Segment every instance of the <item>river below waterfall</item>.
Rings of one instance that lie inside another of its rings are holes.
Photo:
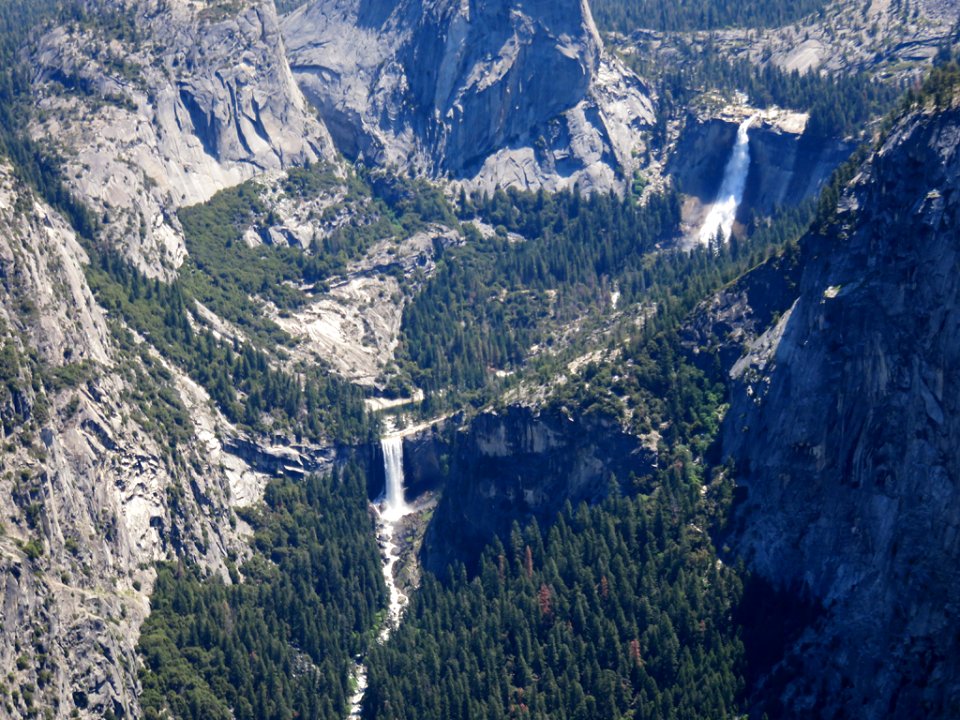
[[[381,554],[383,575],[388,589],[389,597],[387,613],[377,639],[381,643],[387,642],[392,631],[399,625],[408,598],[399,587],[395,573],[397,564],[400,559],[400,550],[397,533],[401,531],[404,518],[418,510],[406,502],[405,495],[403,459],[403,435],[398,433],[385,436],[381,439],[384,462],[385,484],[383,495],[371,505],[376,517],[376,537]],[[362,659],[358,659],[353,674],[355,689],[350,701],[350,718],[360,717],[363,698],[367,688],[367,671]]]

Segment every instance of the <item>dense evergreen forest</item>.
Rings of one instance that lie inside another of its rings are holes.
[[[498,228],[497,234],[486,239],[474,232],[467,245],[440,258],[437,275],[404,311],[402,356],[417,385],[430,393],[448,389],[478,389],[487,383],[489,369],[511,370],[521,366],[532,344],[549,341],[547,327],[555,328],[582,315],[590,307],[602,306],[611,288],[610,279],[620,279],[630,301],[644,283],[644,255],[674,231],[680,219],[677,197],[656,198],[645,208],[609,195],[586,199],[571,193],[555,195],[497,191],[492,197],[460,202],[465,217],[477,217]],[[510,232],[522,234],[523,242],[508,238]]]
[[[787,280],[798,277],[799,236],[806,228],[823,233],[835,222],[840,189],[853,178],[869,150],[864,146],[836,171],[817,204],[793,216],[784,216],[754,234],[748,246],[686,257],[695,263],[674,277],[701,278],[703,285],[675,284],[658,322],[615,356],[596,361],[582,371],[582,382],[559,387],[552,400],[575,412],[591,412],[599,398],[616,401],[600,410],[605,413],[625,399],[639,398],[632,409],[662,431],[660,460],[654,476],[612,479],[608,499],[590,507],[566,508],[550,527],[514,527],[508,538],[494,539],[472,577],[460,565],[442,582],[427,576],[401,626],[387,645],[373,648],[368,662],[370,683],[363,710],[365,718],[718,718],[743,716],[741,691],[751,658],[739,633],[748,631],[755,650],[776,641],[777,627],[764,628],[746,614],[762,610],[755,597],[747,603],[740,583],[748,576],[722,565],[708,533],[724,524],[732,492],[728,468],[718,463],[714,443],[725,396],[724,375],[715,357],[693,357],[684,343],[684,318],[708,285],[779,248],[773,260]],[[921,106],[947,107],[955,103],[960,74],[956,62],[948,61],[935,68],[922,87],[904,97],[898,115]]]
[[[549,529],[515,528],[506,547],[496,541],[483,558],[478,576],[469,580],[461,569],[446,586],[428,576],[402,624],[386,645],[373,647],[369,662],[369,687],[363,707],[364,718],[529,718],[533,719],[598,718],[736,718],[742,650],[730,612],[741,590],[736,574],[718,563],[699,513],[701,481],[690,458],[675,457],[657,480],[658,489],[652,495],[629,497],[615,491],[608,500],[595,507],[568,508]]]
[[[0,153],[12,160],[18,177],[71,219],[92,258],[87,277],[99,303],[119,320],[112,326],[141,426],[161,433],[172,453],[190,437],[188,413],[172,391],[168,362],[203,386],[229,421],[257,433],[280,431],[315,442],[371,442],[379,428],[363,411],[363,392],[320,367],[287,363],[290,340],[262,311],[267,303],[283,312],[298,308],[375,242],[443,221],[468,235],[463,248],[436,247],[437,272],[405,309],[393,391],[426,390],[425,413],[496,402],[504,390],[528,382],[548,389],[547,403],[615,418],[639,433],[659,433],[661,458],[656,475],[611,479],[609,497],[595,506],[568,507],[549,526],[528,525],[490,544],[474,577],[458,566],[444,583],[427,575],[399,629],[385,645],[373,641],[387,600],[362,469],[352,464],[329,476],[274,480],[261,506],[241,513],[254,531],[250,558],[228,567],[229,583],[181,560],[161,565],[140,641],[142,704],[147,719],[344,718],[355,656],[368,652],[370,687],[362,710],[365,718],[721,718],[741,716],[745,651],[732,615],[741,597],[741,575],[719,561],[709,533],[731,502],[728,473],[711,454],[726,393],[717,362],[692,362],[682,341],[682,322],[702,299],[778,251],[786,263],[796,257],[794,241],[812,221],[815,230],[830,224],[840,187],[854,166],[842,169],[819,203],[751,222],[749,236],[687,254],[668,250],[680,221],[679,197],[671,191],[640,204],[636,196],[496,192],[448,201],[430,184],[359,170],[346,178],[347,200],[363,213],[305,249],[242,241],[251,228],[264,241],[274,220],[256,185],[245,184],[179,213],[190,255],[177,281],[150,280],[119,254],[97,242],[97,220],[65,190],[56,160],[24,135],[29,77],[15,57],[16,35],[68,5],[52,2],[0,3]],[[890,101],[892,92],[861,76],[831,80],[730,63],[711,50],[687,68],[659,74],[663,109],[674,111],[705,86],[747,92],[755,104],[773,103],[812,111],[811,131],[827,136],[853,133]],[[643,24],[666,30],[780,24],[821,9],[822,0],[762,3],[595,0],[594,9],[603,27],[625,30]],[[6,342],[0,349],[0,384],[11,385],[34,374],[50,387],[77,385],[89,367],[53,371],[32,358],[17,358]],[[282,192],[306,201],[343,182],[325,166],[292,171]],[[951,102],[958,68],[947,64],[911,102]],[[598,340],[602,354],[579,370],[579,381],[554,385],[573,355]],[[243,329],[250,343],[222,337],[203,321],[197,302]],[[473,227],[473,220],[493,229],[486,237]]]
[[[591,0],[590,4],[596,21],[601,29],[628,33],[639,28],[667,31],[680,31],[703,30],[728,27],[752,28],[757,27],[775,27],[794,22],[825,7],[827,0],[770,0],[762,3],[744,0]]]
[[[446,586],[428,576],[399,632],[385,645],[370,644],[368,630],[383,599],[373,580],[377,564],[369,518],[363,516],[365,482],[352,470],[342,480],[279,481],[268,489],[265,509],[248,517],[256,530],[256,557],[242,567],[245,583],[231,587],[176,566],[162,568],[141,647],[146,662],[144,703],[150,714],[170,709],[176,718],[222,717],[229,707],[237,717],[329,717],[341,712],[348,688],[342,674],[351,655],[369,648],[370,688],[364,707],[365,717],[734,717],[744,652],[729,616],[740,593],[738,577],[718,563],[705,530],[725,505],[730,492],[719,470],[708,476],[702,459],[715,432],[724,383],[686,362],[676,331],[693,304],[737,269],[758,261],[774,245],[793,236],[809,213],[783,218],[755,234],[757,246],[736,243],[720,252],[661,253],[658,320],[627,349],[626,361],[600,363],[589,369],[591,392],[572,389],[554,399],[584,412],[615,412],[603,394],[632,399],[637,414],[666,431],[662,469],[656,477],[622,478],[607,502],[595,507],[568,508],[552,527],[519,529],[487,552],[476,579],[456,571]],[[576,196],[549,198],[523,195],[509,201],[478,202],[472,212],[532,234],[566,214],[589,216],[591,203]],[[593,254],[600,226],[586,226],[565,242],[584,242],[585,258],[574,255],[567,270],[524,279],[533,287],[579,287],[612,270]],[[496,284],[523,270],[532,240],[512,243],[493,238],[497,261],[487,268]],[[629,268],[648,250],[644,244],[615,256],[616,267]],[[322,669],[301,674],[300,653]],[[615,201],[609,198],[593,200],[597,215]],[[360,612],[351,606],[356,591],[363,600]],[[661,212],[670,213],[671,200],[664,198]],[[311,626],[303,619],[318,606]],[[632,291],[642,298],[644,280]]]
[[[185,720],[289,720],[296,718],[342,720],[346,715],[354,656],[366,649],[382,616],[386,593],[372,521],[368,511],[364,476],[357,466],[348,465],[341,474],[297,480],[278,480],[267,486],[263,507],[244,514],[255,530],[253,556],[238,569],[230,567],[231,585],[215,577],[201,578],[197,569],[177,563],[160,567],[151,603],[151,614],[142,629],[139,648],[143,661],[141,702],[147,719],[173,717]]]
[[[469,254],[442,260],[474,274],[469,282],[445,280],[445,269],[436,278],[450,298],[474,297],[454,305],[458,314],[480,312],[478,299],[515,286],[555,290],[588,287],[619,271],[639,278],[624,290],[635,302],[656,287],[657,318],[616,357],[596,361],[583,372],[587,382],[561,388],[552,400],[582,412],[616,412],[615,404],[629,398],[636,414],[663,430],[660,465],[653,476],[611,479],[608,499],[594,506],[567,507],[547,528],[533,523],[491,543],[472,578],[459,566],[443,583],[428,574],[402,624],[387,644],[370,643],[383,593],[360,474],[351,467],[339,478],[276,482],[268,488],[265,508],[247,517],[256,529],[255,557],[244,565],[245,584],[228,586],[179,566],[163,567],[142,641],[144,705],[149,717],[263,717],[342,717],[349,686],[345,678],[352,654],[368,648],[369,686],[362,712],[365,718],[739,718],[746,656],[734,615],[742,593],[740,574],[719,562],[708,531],[724,517],[732,494],[727,470],[710,455],[724,394],[722,372],[701,357],[695,367],[682,343],[682,321],[696,302],[731,277],[782,247],[779,263],[796,263],[795,237],[812,221],[814,229],[830,224],[840,186],[851,177],[858,155],[830,183],[814,214],[809,206],[757,227],[750,240],[687,255],[659,252],[651,239],[615,254],[598,239],[605,227],[594,218],[628,212],[632,206],[607,198],[499,194],[493,199],[476,198],[461,209],[502,228],[489,240],[474,239],[495,260],[480,260]],[[904,103],[944,102],[958,77],[955,65],[946,65]],[[652,284],[635,258],[652,252],[660,266]],[[665,198],[643,215],[655,230],[660,212],[669,217],[672,200]],[[573,242],[583,251],[563,263]],[[456,343],[448,351],[467,355]]]
[[[710,248],[688,254],[660,250],[672,238],[679,223],[679,202],[674,193],[654,197],[642,207],[634,198],[600,194],[585,198],[575,193],[546,194],[511,191],[460,199],[460,216],[496,227],[496,233],[487,239],[474,232],[465,246],[448,250],[440,255],[436,274],[405,309],[398,357],[401,370],[428,394],[427,410],[471,399],[479,403],[486,390],[502,389],[504,372],[535,371],[546,382],[561,364],[552,346],[568,329],[575,335],[596,322],[605,323],[612,311],[611,293],[617,293],[623,306],[640,303],[639,315],[626,319],[629,326],[643,313],[654,316],[642,324],[646,334],[688,312],[694,303],[760,259],[760,254],[798,235],[810,218],[810,206],[783,213],[773,224],[759,223],[750,239],[736,240],[722,248]]]
[[[579,381],[556,385],[550,401],[574,413],[632,414],[635,432],[661,431],[659,467],[652,476],[611,479],[608,499],[594,506],[567,507],[550,527],[515,527],[508,538],[494,539],[472,578],[463,567],[453,569],[445,583],[427,576],[401,626],[387,645],[372,648],[368,663],[370,684],[362,710],[366,718],[739,718],[746,656],[733,615],[741,594],[740,575],[719,562],[708,531],[726,514],[732,491],[727,470],[712,453],[726,392],[724,377],[716,358],[699,357],[695,365],[683,341],[683,322],[696,303],[734,276],[782,249],[776,263],[796,263],[796,240],[814,216],[811,205],[757,228],[750,240],[690,254],[656,253],[656,281],[637,285],[634,299],[656,297],[658,312],[641,333],[617,338],[619,347],[581,370]],[[619,258],[618,267],[629,267],[628,258]]]

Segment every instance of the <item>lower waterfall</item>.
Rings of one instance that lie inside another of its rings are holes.
[[[399,550],[395,538],[399,521],[415,510],[405,500],[403,457],[403,436],[398,434],[383,436],[381,444],[384,460],[385,485],[383,495],[373,506],[377,517],[376,528],[378,544],[381,550],[383,575],[389,592],[388,612],[378,637],[379,642],[386,642],[392,630],[397,627],[408,599],[399,589],[394,576],[394,568],[399,559]],[[360,718],[362,702],[367,686],[366,668],[361,659],[355,667],[353,674],[355,690],[350,700],[350,718]]]
[[[384,458],[385,484],[384,494],[378,510],[378,539],[383,555],[383,572],[390,596],[387,620],[381,633],[381,640],[386,640],[390,632],[399,622],[402,611],[408,599],[399,589],[394,578],[394,567],[399,559],[398,548],[394,540],[398,521],[412,512],[412,508],[406,503],[404,495],[403,440],[402,435],[390,435],[382,438],[381,442]]]
[[[381,438],[381,446],[384,458],[385,487],[381,513],[387,521],[394,521],[409,513],[410,509],[404,498],[403,439],[401,435],[392,435]]]
[[[738,208],[743,198],[750,162],[749,140],[748,131],[757,116],[751,116],[739,125],[733,150],[725,168],[724,174],[719,191],[699,233],[699,244],[708,245],[720,232],[724,242],[729,240],[736,217]]]

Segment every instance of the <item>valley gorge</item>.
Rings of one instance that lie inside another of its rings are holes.
[[[857,9],[836,0],[791,21],[741,15],[729,26],[675,19],[669,2],[633,32],[616,24],[617,2],[486,0],[80,0],[61,4],[35,0],[0,10],[0,443],[0,716],[15,718],[361,718],[952,717],[960,713],[957,624],[956,285],[959,6],[949,0]],[[816,42],[847,48],[846,60],[800,75],[801,25]],[[870,59],[850,54],[854,34],[872,48]],[[770,51],[744,52],[742,32]]]

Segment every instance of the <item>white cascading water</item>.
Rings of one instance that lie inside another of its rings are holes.
[[[382,515],[386,521],[395,521],[409,513],[410,509],[404,500],[403,441],[402,436],[394,435],[381,438],[381,445],[384,456],[385,489]]]
[[[381,444],[384,457],[385,485],[384,495],[379,510],[378,537],[383,555],[383,573],[390,595],[388,617],[381,633],[381,640],[386,640],[391,630],[399,623],[403,608],[407,601],[406,597],[397,586],[394,576],[394,568],[399,558],[398,548],[395,542],[396,524],[413,510],[404,500],[403,438],[400,434],[382,437]]]
[[[738,208],[742,200],[750,164],[749,140],[748,131],[757,116],[751,116],[739,125],[734,146],[730,157],[726,165],[720,189],[716,198],[699,233],[699,242],[703,245],[708,245],[720,232],[724,241],[728,241],[732,232]]]
[[[399,559],[398,547],[394,540],[398,521],[415,510],[405,502],[403,459],[403,438],[401,434],[384,436],[380,441],[384,459],[385,486],[382,498],[374,507],[377,511],[377,537],[382,553],[382,570],[389,594],[388,615],[380,632],[379,641],[384,642],[388,639],[391,631],[399,624],[403,609],[409,599],[399,590],[394,577],[394,568]],[[350,699],[350,718],[359,718],[367,685],[366,665],[360,659],[353,671],[355,689]]]

